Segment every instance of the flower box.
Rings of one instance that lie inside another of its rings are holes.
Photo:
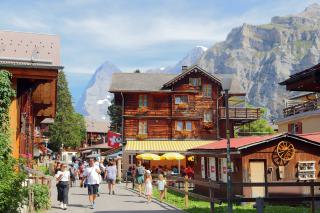
[[[146,107],[139,107],[138,110],[138,114],[144,114],[148,112],[148,108]]]
[[[183,138],[185,138],[189,136],[190,135],[190,131],[182,130],[181,131],[177,131],[177,132],[179,135],[180,136]]]
[[[211,122],[204,122],[203,125],[204,128],[207,129],[212,129],[213,127],[213,123]]]
[[[137,140],[143,140],[147,139],[147,134],[139,134],[136,136]]]
[[[186,110],[188,108],[188,104],[186,103],[182,103],[178,104],[177,108],[180,110]]]

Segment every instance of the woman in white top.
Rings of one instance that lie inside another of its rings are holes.
[[[58,196],[58,200],[60,203],[61,209],[67,210],[68,199],[69,185],[70,177],[70,173],[67,169],[67,165],[65,164],[61,164],[61,171],[58,171],[56,175],[55,176],[57,182]]]

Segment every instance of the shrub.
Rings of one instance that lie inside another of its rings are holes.
[[[50,208],[50,199],[49,188],[47,185],[35,184],[31,186],[31,190],[33,191],[34,197],[34,206],[35,210],[46,209]]]
[[[40,171],[45,175],[50,175],[49,170],[49,168],[45,166],[39,166],[38,169]]]

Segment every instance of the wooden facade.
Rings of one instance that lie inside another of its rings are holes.
[[[12,75],[12,86],[16,93],[16,97],[13,99],[9,110],[13,153],[14,157],[24,157],[33,158],[33,147],[42,141],[41,128],[41,121],[46,118],[54,118],[56,112],[57,84],[58,71],[63,68],[60,65],[60,46],[59,37],[55,35],[51,35],[30,33],[6,31],[0,31],[0,37],[3,47],[0,54],[0,69],[9,71]]]
[[[21,69],[22,68],[17,69],[10,67],[3,67],[1,68],[8,71],[13,74],[12,82],[12,86],[16,91],[16,95],[10,107],[10,121],[12,132],[11,132],[13,152],[14,157],[33,157],[33,147],[36,142],[41,142],[41,135],[39,132],[41,124],[40,123],[43,119],[48,117],[53,118],[55,115],[56,109],[57,87],[57,83],[58,69],[53,69],[48,72],[45,69],[43,73],[41,69],[27,69],[29,68]],[[23,75],[23,69],[26,74],[26,76]]]
[[[130,88],[130,84],[138,84],[133,82],[135,78],[139,79],[139,75],[141,75],[140,82],[143,86],[145,78],[152,78],[154,74],[136,73],[129,73],[123,78],[127,78],[129,86],[125,84],[122,89],[115,89],[113,85],[123,84],[114,76],[110,91],[115,94],[116,104],[123,105],[123,117],[124,121],[123,136],[125,140],[134,140],[138,139],[151,140],[175,140],[179,139],[194,140],[201,140],[216,139],[221,137],[225,137],[225,130],[224,97],[221,90],[221,79],[203,70],[197,66],[193,66],[180,74],[171,78],[167,78],[166,74],[162,74],[168,81],[157,80],[164,84],[160,84],[155,78],[155,85],[159,84],[157,88],[147,89],[151,85],[147,85],[142,89],[134,89],[135,85]],[[233,135],[233,127],[240,124],[256,120],[260,117],[260,109],[238,108],[235,107],[230,110],[230,116],[231,135]],[[232,91],[231,95],[237,95],[237,92]]]
[[[295,182],[316,181],[320,181],[320,165],[319,167],[320,155],[318,151],[320,144],[320,132],[308,135],[294,135],[288,134],[278,135],[271,137],[261,137],[261,139],[246,137],[248,143],[240,145],[236,148],[232,146],[232,173],[231,177],[232,181],[240,183],[257,182],[262,183],[269,182]],[[206,179],[210,179],[218,183],[226,183],[227,174],[226,171],[226,151],[220,148],[216,149],[213,144],[211,150],[209,145],[204,149],[200,147],[189,151],[195,155],[195,179],[201,180]],[[253,197],[273,197],[286,196],[303,195],[307,196],[310,192],[309,187],[269,187],[267,193],[264,187],[242,187],[239,183],[232,186],[234,195],[239,195],[250,198]],[[294,147],[294,153],[291,159],[285,160],[281,159],[277,151],[279,143],[286,142]],[[216,197],[226,197],[226,187],[222,187],[214,192]],[[200,186],[196,186],[196,192],[203,194],[208,194],[208,189],[204,188]],[[312,165],[312,167],[308,168],[304,174],[300,167],[303,164]],[[235,139],[234,143],[242,143],[243,139],[240,142]],[[316,192],[320,195],[320,190]]]

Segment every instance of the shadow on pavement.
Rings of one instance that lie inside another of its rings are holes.
[[[96,211],[93,213],[123,213],[134,212],[138,213],[139,212],[144,213],[142,212],[151,213],[165,213],[163,212],[172,213],[177,213],[181,211],[173,210],[132,210],[130,211]]]

